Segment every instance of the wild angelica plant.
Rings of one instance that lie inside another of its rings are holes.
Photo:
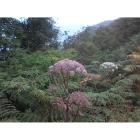
[[[76,61],[67,59],[66,59],[59,61],[52,66],[49,67],[49,71],[54,77],[58,76],[62,77],[65,89],[66,96],[65,103],[63,99],[60,94],[60,98],[58,102],[53,104],[60,106],[66,110],[66,122],[70,121],[69,120],[69,113],[72,113],[73,111],[71,107],[72,105],[73,104],[77,106],[77,112],[73,120],[73,122],[76,118],[78,114],[81,115],[83,115],[80,111],[79,107],[82,106],[88,106],[92,104],[88,101],[88,100],[85,94],[85,93],[78,91],[74,92],[70,94],[69,91],[69,85],[68,87],[69,78],[70,76],[74,76],[76,73],[80,73],[86,76],[87,72],[84,66]],[[60,88],[59,87],[59,83],[55,80],[56,87]]]
[[[118,66],[111,62],[103,62],[105,63],[101,64],[100,65],[101,68],[110,70],[115,71],[113,70],[118,69]]]
[[[118,69],[118,66],[111,62],[105,62],[101,64],[100,63],[100,68],[104,71],[104,75],[107,79],[108,81],[112,75],[114,71]]]
[[[107,88],[107,82],[110,81],[111,76],[113,75],[114,71],[118,69],[118,66],[111,62],[105,62],[101,64],[100,65],[101,70],[103,70],[104,71],[102,75],[103,78],[106,84],[106,90]]]

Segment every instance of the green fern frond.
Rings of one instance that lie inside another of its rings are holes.
[[[120,75],[115,77],[111,80],[112,85],[113,84],[120,80],[124,79],[125,76],[124,75]]]
[[[78,90],[79,88],[79,84],[77,82],[73,82],[71,80],[68,84],[69,88],[69,91],[73,92],[74,91]]]
[[[26,112],[24,113],[23,113],[17,116],[17,119],[21,122],[48,122],[48,117],[47,116],[43,118],[42,119],[41,115],[33,113],[34,112]]]
[[[1,99],[0,102],[0,119],[3,120],[16,117],[19,113],[20,115],[20,112],[15,108],[16,107],[12,105],[12,102],[8,101],[10,100],[5,99]]]
[[[131,87],[132,86],[134,82],[133,79],[129,78],[131,77],[127,77],[123,79],[116,82],[115,84],[116,86],[120,86]]]
[[[123,69],[128,72],[133,72],[135,70],[139,70],[140,72],[140,65],[128,65]]]
[[[10,81],[3,82],[3,86],[7,89],[13,89],[17,88],[22,90],[26,90],[25,91],[31,88],[30,87],[28,84],[27,79],[24,78],[19,76],[19,77],[14,78]]]
[[[31,91],[30,94],[36,98],[37,98],[38,102],[48,102],[55,101],[59,99],[59,97],[54,96],[50,96],[48,95],[43,91],[39,89],[35,89]]]
[[[134,81],[140,81],[140,74],[133,74],[129,76],[128,77],[128,78],[133,80]]]
[[[111,104],[115,102],[113,101],[118,102],[119,102],[123,101],[123,97],[122,97],[119,95],[112,92],[112,93],[105,91],[107,92],[95,93],[89,92],[85,94],[88,96],[88,97],[91,102],[92,100],[92,103],[100,106],[102,105],[105,106],[108,104]]]

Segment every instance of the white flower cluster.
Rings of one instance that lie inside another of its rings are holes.
[[[102,64],[100,64],[101,68],[108,69],[112,69],[110,70],[115,71],[115,69],[118,69],[118,66],[111,62],[105,62]]]

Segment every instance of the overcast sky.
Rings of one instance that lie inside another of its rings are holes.
[[[119,17],[57,17],[59,18],[54,18],[55,20],[58,24],[56,25],[61,26],[84,26],[97,24],[103,21],[108,20],[116,19]]]
[[[54,20],[55,20],[57,24],[56,24],[59,28],[60,26],[60,30],[63,32],[65,31],[69,31],[69,33],[67,34],[72,35],[78,31],[81,31],[83,26],[85,27],[87,26],[91,26],[97,24],[106,20],[111,20],[119,18],[120,17],[111,16],[109,17],[62,17],[54,18]]]

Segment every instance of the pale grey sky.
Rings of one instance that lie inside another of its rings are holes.
[[[54,18],[55,20],[58,24],[58,26],[84,26],[97,24],[103,21],[107,20],[111,20],[119,18],[120,17],[115,17],[111,16],[113,17],[62,17]]]

